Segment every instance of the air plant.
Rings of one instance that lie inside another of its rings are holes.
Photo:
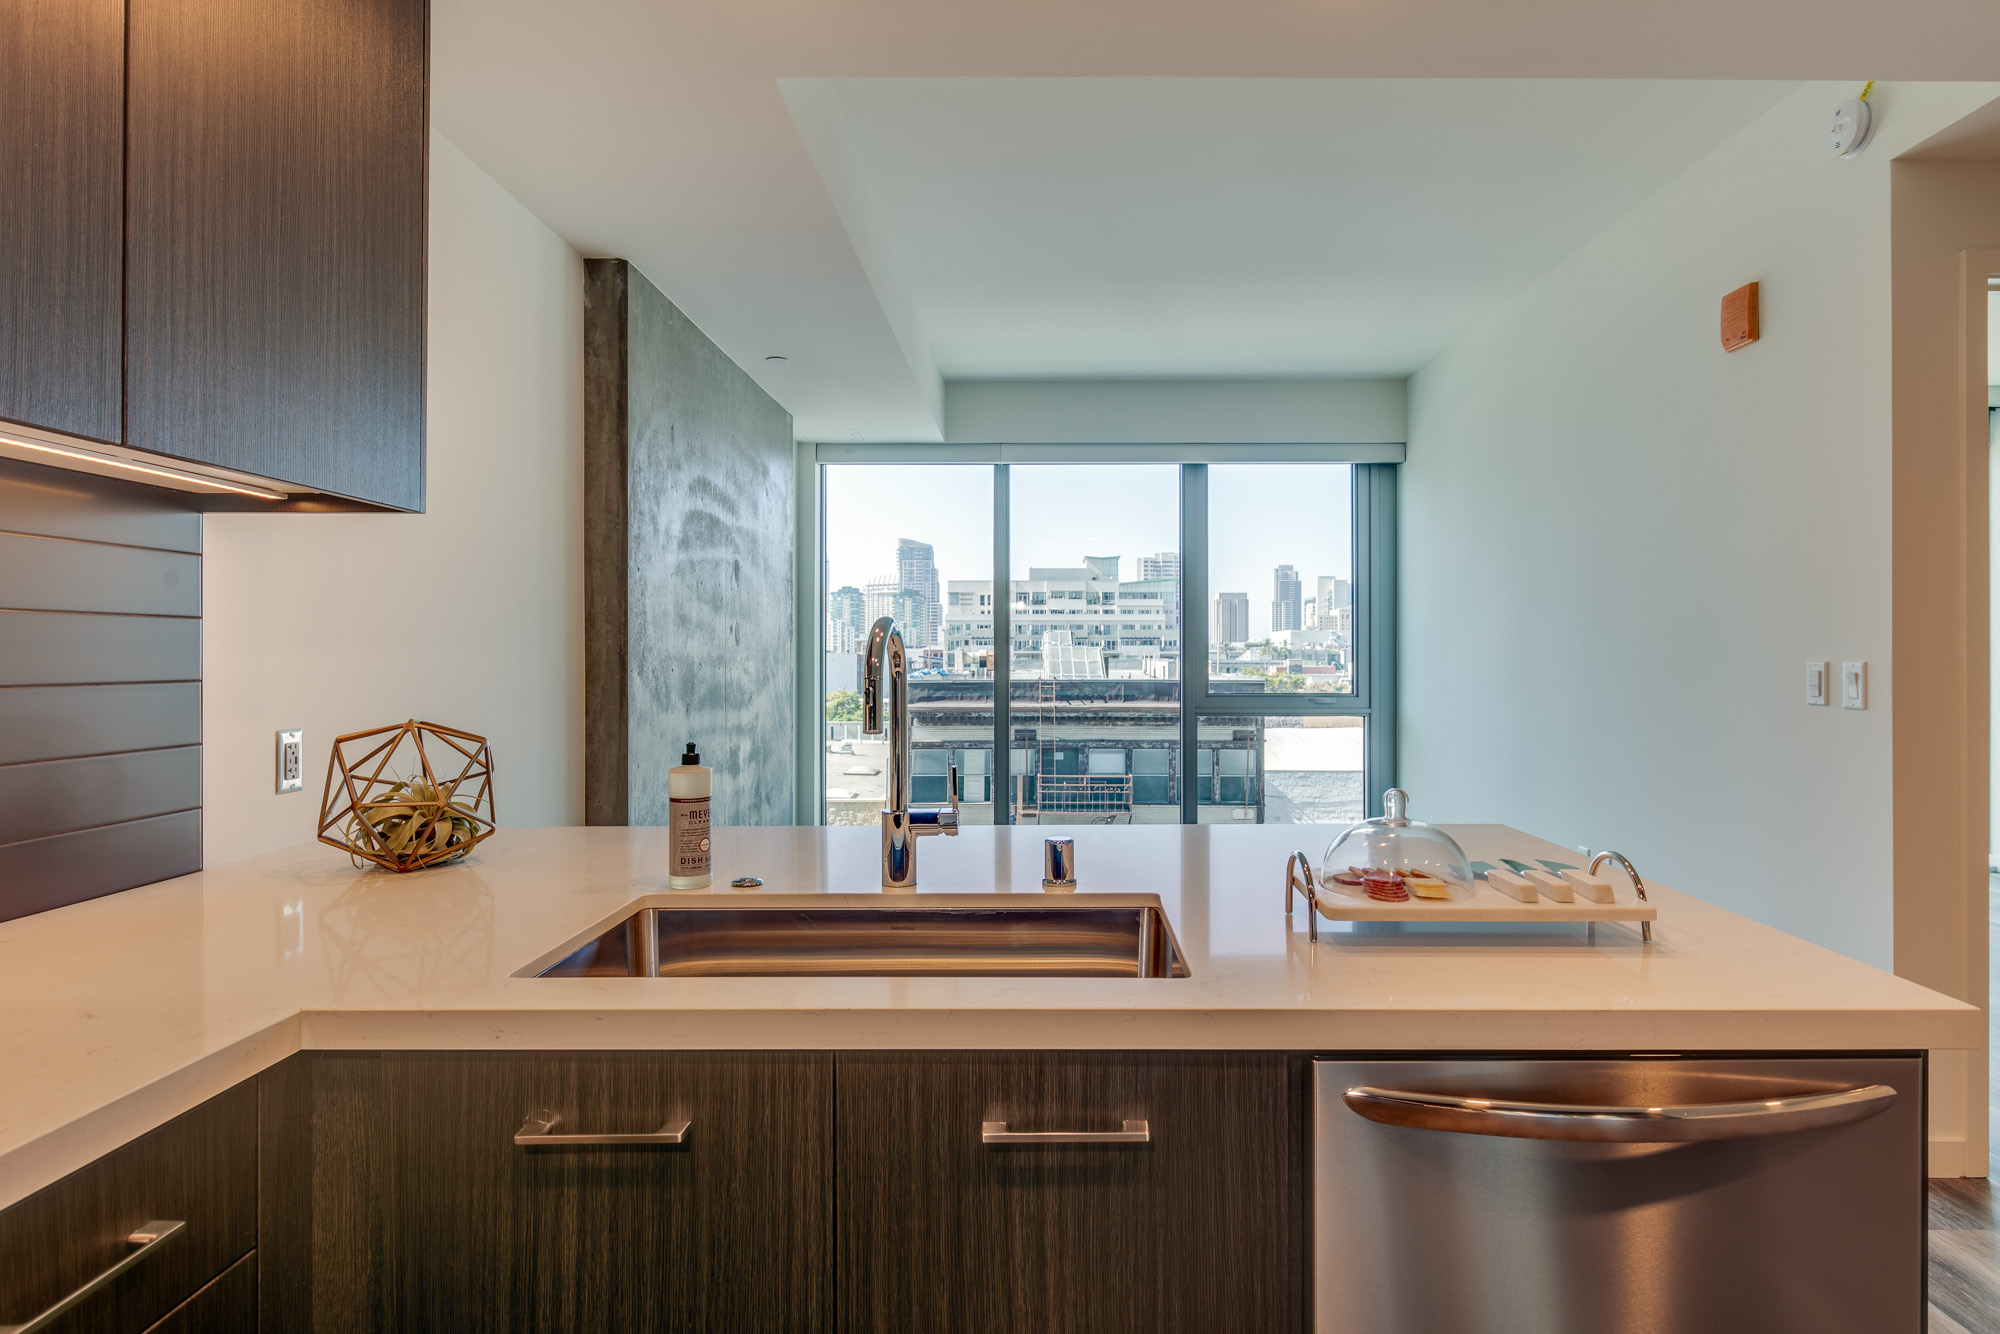
[[[472,804],[456,800],[456,784],[433,785],[419,778],[392,783],[381,796],[353,810],[342,832],[353,860],[385,854],[399,863],[443,864],[456,860],[468,853],[481,834]]]

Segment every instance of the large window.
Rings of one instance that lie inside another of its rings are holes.
[[[1009,820],[1016,823],[1179,823],[1181,759],[1180,469],[1173,465],[1056,465],[1009,466],[1010,725]]]
[[[912,800],[944,801],[950,765],[960,768],[967,823],[1344,823],[1379,811],[1380,791],[1393,784],[1393,581],[1394,465],[1336,463],[1034,463],[830,463],[821,465],[824,708],[818,725],[825,761],[824,817],[830,823],[874,823],[886,792],[885,741],[859,736],[860,651],[874,619],[895,615],[912,654]]]
[[[822,651],[824,702],[820,739],[825,773],[823,816],[827,824],[875,824],[884,805],[888,772],[886,738],[861,735],[861,677],[867,634],[879,616],[893,616],[901,627],[911,672],[912,800],[923,804],[945,801],[950,764],[960,766],[963,822],[974,824],[993,822],[994,650],[989,609],[981,632],[980,612],[990,606],[994,470],[990,467],[947,465],[828,466],[822,470],[824,605]]]

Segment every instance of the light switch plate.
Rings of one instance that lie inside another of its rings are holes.
[[[280,793],[303,790],[302,730],[282,730],[277,733],[277,779],[276,790]]]
[[[1867,662],[1842,662],[1842,681],[1843,707],[1849,710],[1865,710],[1867,706]]]
[[[1829,702],[1830,678],[1829,673],[1830,665],[1829,661],[1809,661],[1807,665],[1806,690],[1806,704],[1813,706],[1826,707]]]

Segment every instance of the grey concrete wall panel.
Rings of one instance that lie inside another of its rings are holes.
[[[585,765],[594,774],[611,762],[620,740],[602,736],[622,713],[626,822],[664,825],[668,817],[667,774],[691,739],[715,772],[713,819],[724,824],[789,824],[794,819],[796,790],[794,564],[795,451],[791,418],[644,277],[620,261],[598,261],[589,270],[586,347],[587,537],[588,589],[607,602],[593,614],[600,625],[623,592],[623,674],[609,670],[621,651],[613,632],[593,633],[588,651],[599,666],[587,669],[587,733],[599,750]],[[593,823],[614,814],[586,800]],[[612,791],[616,776],[599,774],[599,793]],[[611,562],[623,548],[623,590]],[[622,402],[609,397],[622,382]]]
[[[628,282],[629,469],[628,484],[629,820],[662,825],[668,820],[667,773],[692,739],[715,772],[713,819],[720,824],[790,824],[794,815],[795,680],[793,598],[794,452],[791,417],[636,270]]]

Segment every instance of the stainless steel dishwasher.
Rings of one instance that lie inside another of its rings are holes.
[[[1324,1061],[1315,1062],[1314,1320],[1320,1334],[1915,1334],[1925,1329],[1925,1139],[1922,1059],[1896,1056],[1746,1059],[1504,1059]]]

